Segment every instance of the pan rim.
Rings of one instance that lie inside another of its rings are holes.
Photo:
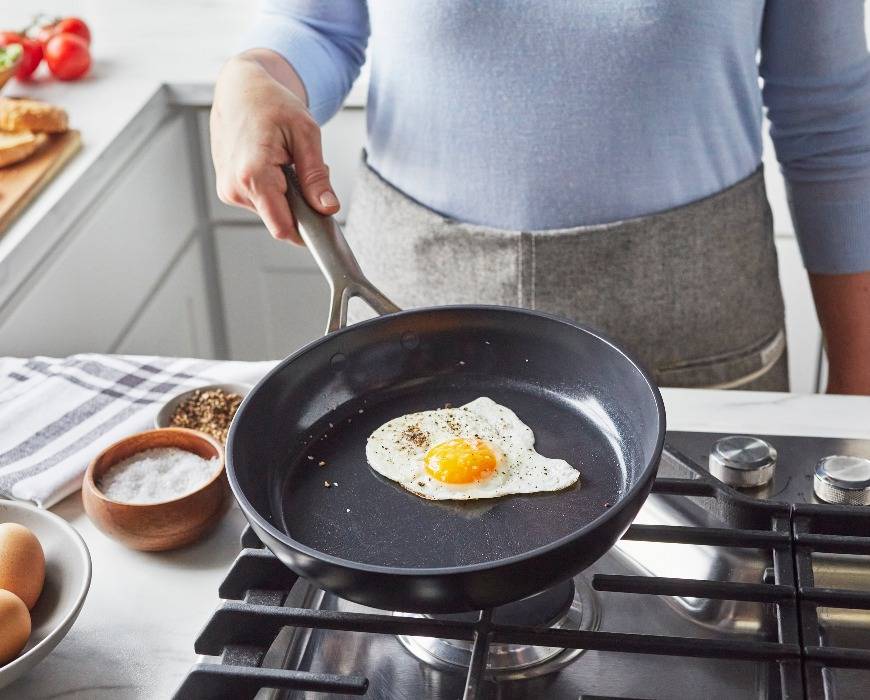
[[[654,478],[666,436],[666,411],[660,390],[645,369],[618,344],[605,334],[589,326],[546,312],[499,305],[463,304],[413,308],[368,319],[327,334],[312,341],[279,362],[259,380],[244,398],[237,412],[239,416],[256,395],[260,387],[302,355],[346,333],[355,332],[389,319],[435,312],[460,311],[495,311],[542,318],[591,334],[609,345],[626,359],[645,381],[655,403],[658,422],[658,433],[652,459],[645,464],[638,478],[615,503],[581,528],[539,547],[513,556],[478,563],[457,566],[416,568],[387,566],[354,561],[322,552],[296,540],[270,523],[248,500],[238,482],[232,452],[238,421],[234,420],[230,427],[226,447],[226,473],[232,492],[247,519],[287,547],[313,559],[356,572],[404,577],[447,577],[458,576],[516,565],[545,555],[561,548],[616,519],[626,509]]]

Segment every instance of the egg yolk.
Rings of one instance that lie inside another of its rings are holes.
[[[457,438],[432,446],[424,457],[424,467],[426,472],[436,480],[447,483],[470,483],[488,478],[496,470],[497,456],[492,447],[483,439],[468,440],[464,438]]]

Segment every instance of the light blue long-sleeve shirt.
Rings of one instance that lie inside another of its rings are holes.
[[[450,218],[500,228],[526,230],[561,228],[616,221],[679,206],[726,188],[756,170],[762,157],[762,105],[768,109],[774,143],[788,185],[794,224],[808,270],[832,274],[870,270],[870,63],[864,34],[864,0],[369,0],[265,0],[243,46],[275,49],[293,65],[305,85],[312,113],[321,124],[337,111],[359,71],[370,42],[371,77],[367,107],[369,163],[383,178],[414,199]]]

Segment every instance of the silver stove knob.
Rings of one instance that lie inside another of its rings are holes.
[[[708,463],[710,473],[724,483],[739,488],[749,488],[761,486],[768,483],[773,478],[777,457],[777,451],[770,443],[755,437],[738,435],[725,437],[716,441],[710,453]]]
[[[833,455],[821,459],[816,465],[814,477],[814,493],[820,500],[834,504],[866,506],[870,504],[870,459],[851,456]]]

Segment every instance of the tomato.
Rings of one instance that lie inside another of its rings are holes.
[[[89,46],[91,42],[91,33],[87,24],[79,18],[73,17],[69,17],[63,19],[55,25],[55,33],[70,33],[81,37]]]
[[[37,39],[45,45],[54,36],[58,34],[65,33],[73,34],[79,36],[90,46],[91,40],[91,34],[88,26],[82,19],[75,17],[67,17],[50,24],[42,26],[37,33]]]
[[[88,72],[91,64],[91,57],[87,42],[81,37],[75,34],[61,33],[53,36],[49,39],[44,48],[45,58],[51,72],[58,78],[62,80],[75,80],[80,78]]]
[[[39,41],[34,40],[16,32],[6,31],[0,33],[0,45],[7,46],[11,44],[18,44],[22,46],[22,59],[15,76],[20,80],[28,80],[36,70],[43,58],[43,48]]]

